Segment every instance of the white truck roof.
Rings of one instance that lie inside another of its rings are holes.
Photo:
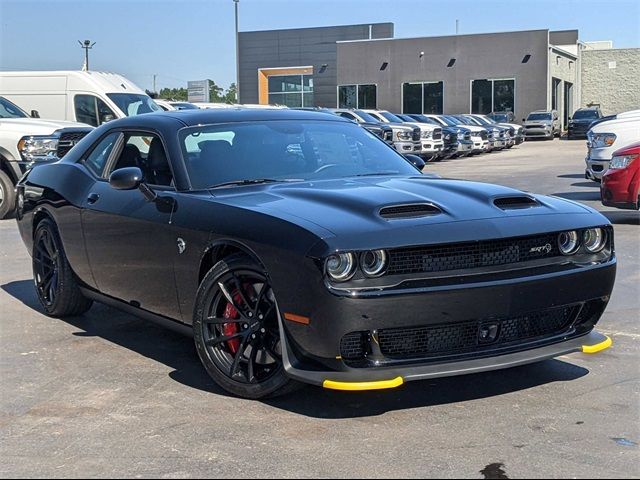
[[[112,72],[86,71],[10,71],[8,72],[0,72],[0,93],[27,91],[34,92],[34,87],[28,80],[48,79],[48,82],[38,82],[38,91],[56,92],[81,90],[98,91],[109,93],[128,93],[145,94],[145,91],[123,76]]]

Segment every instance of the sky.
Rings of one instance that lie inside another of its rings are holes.
[[[165,87],[185,87],[188,80],[211,79],[225,88],[235,80],[234,6],[232,0],[0,0],[0,70],[80,70],[85,55],[77,41],[88,39],[96,43],[90,54],[90,69],[121,73],[142,88],[152,89],[155,73],[157,89]],[[455,34],[455,19],[460,21],[460,34],[538,29],[579,29],[581,41],[613,40],[615,48],[640,47],[640,2],[635,0],[356,0],[239,0],[240,31],[263,30],[383,22],[394,22],[396,38]]]

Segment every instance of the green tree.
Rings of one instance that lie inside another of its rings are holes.
[[[213,80],[209,80],[209,86],[210,102],[216,103],[220,103],[224,102],[223,97],[223,93],[224,89],[216,84]]]
[[[237,97],[237,88],[235,83],[232,83],[226,91],[223,97],[223,101],[226,103],[230,104],[234,104],[238,102]]]
[[[166,99],[178,101],[187,101],[188,93],[186,88],[164,88],[159,91],[158,98],[162,99]]]

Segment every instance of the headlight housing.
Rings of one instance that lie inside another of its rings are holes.
[[[622,169],[626,168],[636,159],[637,159],[640,155],[634,155],[614,156],[609,164],[609,169]]]
[[[594,133],[591,138],[591,144],[592,148],[604,148],[612,146],[615,142],[616,138],[617,138],[615,134],[611,133]]]
[[[373,250],[371,251],[363,252],[360,256],[360,266],[364,274],[368,277],[377,277],[383,275],[388,265],[388,257],[385,250]]]
[[[330,279],[337,282],[343,282],[352,278],[356,270],[357,263],[355,255],[350,252],[345,253],[338,253],[330,255],[325,262],[325,270]]]
[[[605,247],[607,239],[606,233],[603,229],[599,228],[591,228],[584,231],[583,236],[583,243],[586,250],[591,253],[598,253]]]
[[[55,136],[24,136],[18,143],[18,150],[23,160],[28,162],[49,161],[54,161],[58,159],[57,152],[59,137]]]
[[[564,255],[571,255],[577,252],[579,245],[579,236],[576,230],[572,231],[563,232],[558,235],[558,245],[560,252]]]
[[[406,131],[402,130],[403,131],[398,131],[396,134],[396,138],[399,140],[407,141],[412,139],[412,134],[410,131]]]

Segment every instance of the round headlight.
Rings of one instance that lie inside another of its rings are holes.
[[[376,277],[383,274],[387,266],[387,253],[383,250],[376,250],[372,251],[368,251],[361,254],[360,263],[362,270],[367,277]]]
[[[349,280],[355,272],[356,266],[356,259],[353,253],[341,253],[337,254],[333,254],[327,258],[325,266],[327,273],[331,279],[340,282]]]
[[[558,244],[560,251],[563,255],[570,255],[576,252],[579,246],[579,242],[578,233],[575,231],[561,232],[558,237]]]
[[[606,243],[606,235],[604,231],[600,228],[592,228],[584,231],[583,238],[583,242],[586,249],[591,253],[597,253],[601,251],[604,247]]]

